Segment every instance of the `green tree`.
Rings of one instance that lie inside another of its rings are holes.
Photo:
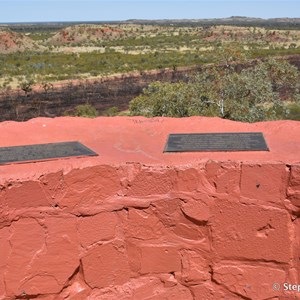
[[[153,82],[155,83],[150,84],[148,88],[143,90],[143,94],[133,99],[130,103],[130,111],[132,115],[143,115],[149,117],[158,116],[179,117],[202,114],[203,110],[201,99],[195,91],[195,85],[193,84],[181,82],[169,84],[169,83]]]
[[[213,55],[214,59],[214,60],[217,64],[221,64],[226,66],[228,68],[232,67],[232,63],[237,62],[238,62],[242,63],[246,61],[247,57],[246,53],[242,45],[238,43],[232,43],[230,44],[221,44],[221,47],[216,48]]]
[[[270,60],[265,62],[259,62],[254,66],[246,68],[239,73],[227,66],[220,68],[214,67],[203,71],[199,73],[187,83],[182,82],[176,83],[163,83],[157,82],[150,84],[148,88],[143,90],[143,94],[137,97],[130,102],[130,111],[132,115],[158,116],[182,117],[195,115],[216,116],[229,119],[250,122],[281,118],[284,113],[284,106],[280,96],[281,89],[289,89],[289,100],[298,102],[299,74],[296,68],[292,67],[288,62]],[[280,116],[278,112],[282,112]]]

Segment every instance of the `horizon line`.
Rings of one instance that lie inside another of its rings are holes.
[[[281,16],[283,17],[263,18],[259,17],[241,16],[229,16],[231,17],[205,18],[157,18],[159,19],[151,18],[144,18],[138,19],[140,18],[134,18],[122,20],[59,20],[37,21],[29,21],[7,22],[0,22],[0,24],[26,24],[47,23],[70,23],[89,22],[87,23],[96,22],[118,22],[139,21],[180,21],[185,20],[190,21],[194,20],[198,21],[205,20],[216,20],[229,19],[240,18],[251,19],[264,20],[287,19],[299,19],[300,21],[300,17],[287,17]]]

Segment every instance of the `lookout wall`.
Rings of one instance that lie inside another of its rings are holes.
[[[297,287],[300,283],[299,246],[300,222],[300,123],[287,121],[248,124],[213,118],[139,118],[117,117],[111,118],[83,119],[79,118],[33,119],[25,123],[5,122],[0,124],[2,135],[0,146],[6,146],[78,140],[100,154],[96,157],[85,157],[0,166],[0,299],[134,299],[175,299],[180,300],[199,299],[297,299],[300,295]],[[168,134],[192,132],[245,132],[262,131],[271,151],[259,152],[162,153]],[[285,284],[290,284],[290,290],[285,290]]]

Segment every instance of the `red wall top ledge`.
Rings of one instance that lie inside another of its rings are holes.
[[[204,163],[210,160],[217,161],[232,161],[262,163],[271,162],[282,162],[286,164],[294,164],[300,162],[300,122],[292,121],[281,121],[250,123],[235,122],[218,118],[196,117],[183,118],[179,119],[159,117],[155,118],[133,117],[101,117],[93,119],[69,117],[61,117],[57,118],[40,118],[32,119],[26,122],[17,122],[9,121],[0,123],[1,136],[0,147],[48,143],[71,141],[77,140],[98,153],[99,157],[87,157],[60,159],[49,161],[1,166],[1,175],[0,183],[6,180],[32,178],[38,177],[43,174],[62,170],[66,173],[75,168],[83,168],[98,165],[117,165],[127,163],[138,163],[148,165],[170,166],[193,165]],[[221,152],[162,153],[169,133],[209,133],[211,132],[262,132],[271,151]]]

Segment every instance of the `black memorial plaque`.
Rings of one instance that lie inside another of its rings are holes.
[[[63,158],[69,157],[90,156],[97,156],[98,154],[94,152],[79,142],[75,141],[70,142],[64,142],[43,144],[27,145],[22,146],[2,147],[0,149],[0,164],[6,164],[18,162],[25,162],[45,160]]]
[[[260,132],[239,132],[237,133],[208,133],[176,134],[170,134],[168,138],[167,143],[165,147],[164,152],[209,152],[244,151],[269,151],[269,149],[264,138],[263,134]]]

